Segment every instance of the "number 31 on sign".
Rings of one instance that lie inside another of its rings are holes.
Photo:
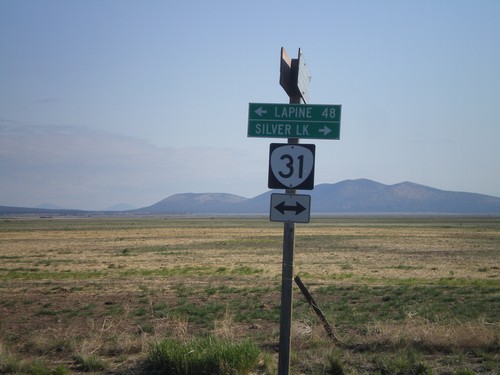
[[[312,190],[314,187],[314,174],[315,144],[284,144],[272,143],[270,146],[269,171],[268,187],[271,189],[293,189]]]

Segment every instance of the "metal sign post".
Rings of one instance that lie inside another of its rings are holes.
[[[288,375],[290,366],[291,340],[291,330],[293,297],[293,272],[294,260],[295,238],[295,222],[284,222],[283,249],[282,272],[281,297],[280,324],[279,356],[278,363],[278,375]],[[284,82],[288,89],[287,92],[290,98],[290,104],[300,104],[303,97],[298,89],[297,81],[299,64],[297,59],[291,60],[290,75],[287,77],[280,77],[280,83]],[[285,59],[286,51],[282,47],[281,54],[281,64],[288,63]],[[288,138],[288,144],[299,144],[299,138]],[[296,189],[286,189],[286,194],[296,194]],[[282,69],[281,72],[286,71],[286,69]],[[301,55],[299,48],[299,56]]]
[[[270,144],[270,150],[268,187],[272,189],[285,189],[285,194],[271,194],[270,220],[284,222],[280,325],[278,375],[288,375],[290,367],[292,309],[293,302],[292,292],[295,237],[295,222],[308,223],[310,218],[310,196],[297,194],[295,189],[310,190],[314,189],[314,171],[315,145],[299,144],[299,138],[330,139],[340,139],[341,105],[309,105],[309,84],[311,77],[299,48],[298,59],[291,59],[282,47],[280,63],[280,84],[288,95],[290,99],[288,104],[249,103],[248,137],[288,138],[287,144]]]

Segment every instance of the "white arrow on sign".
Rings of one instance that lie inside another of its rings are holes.
[[[262,108],[262,106],[260,107],[254,111],[260,118],[263,114],[267,114],[268,111]]]
[[[321,134],[322,132],[324,137],[325,136],[329,134],[332,130],[325,125],[323,128],[318,130]]]

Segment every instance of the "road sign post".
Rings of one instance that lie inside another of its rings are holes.
[[[284,222],[280,323],[278,375],[288,375],[290,366],[292,309],[293,301],[292,289],[293,283],[293,265],[295,241],[295,222],[308,223],[310,218],[310,196],[296,194],[296,189],[312,190],[314,186],[314,170],[315,146],[299,144],[299,139],[340,139],[341,105],[309,105],[309,84],[311,76],[299,48],[298,59],[291,59],[283,47],[280,58],[280,84],[288,95],[290,99],[288,104],[249,103],[247,137],[288,138],[288,144],[270,144],[270,150],[268,187],[272,189],[285,189],[285,194],[271,194],[270,220]]]
[[[279,346],[278,369],[278,375],[289,375],[291,344],[291,326],[292,318],[293,296],[293,270],[295,239],[295,222],[284,222],[283,248],[282,271],[281,300],[280,315],[280,335]],[[287,194],[291,191],[287,189]]]
[[[283,248],[282,271],[281,299],[280,314],[280,335],[279,346],[278,369],[278,375],[288,375],[290,367],[292,310],[293,304],[293,270],[295,239],[295,222],[288,221],[284,223]],[[300,104],[302,99],[297,85],[298,67],[298,59],[291,60],[291,67],[290,71],[281,71],[281,75],[286,74],[290,74],[290,76],[284,77],[280,77],[280,81],[286,81],[292,89],[288,94],[290,99],[290,104]],[[299,144],[299,138],[295,135],[287,135],[288,140],[288,144]],[[286,194],[296,194],[296,189],[285,189]],[[282,49],[282,60],[283,54],[284,49]]]

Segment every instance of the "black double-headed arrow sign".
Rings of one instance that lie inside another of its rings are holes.
[[[290,222],[308,223],[310,219],[310,195],[292,194],[271,194],[271,202],[270,219],[271,221]]]
[[[298,202],[297,201],[295,206],[290,206],[285,204],[285,200],[274,207],[277,210],[283,215],[285,215],[285,211],[290,211],[295,212],[295,216],[301,213],[306,210],[306,207],[305,207]]]

